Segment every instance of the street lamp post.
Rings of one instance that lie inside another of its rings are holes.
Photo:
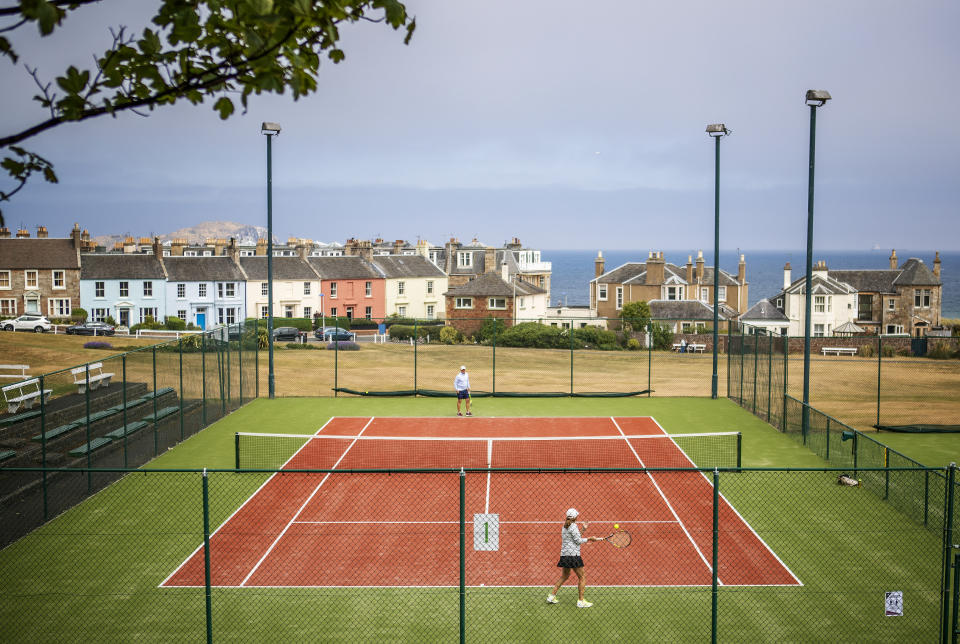
[[[718,337],[719,315],[719,217],[720,161],[720,139],[732,133],[722,123],[707,125],[706,132],[715,139],[715,223],[714,268],[713,313],[713,350],[712,399],[718,398]]]
[[[267,268],[268,294],[268,323],[267,327],[268,335],[268,384],[269,398],[273,399],[275,394],[274,352],[273,339],[273,299],[272,266],[273,249],[272,240],[272,138],[279,135],[281,128],[278,123],[262,122],[261,133],[266,136],[267,144]]]
[[[808,196],[807,242],[806,255],[804,354],[803,399],[802,422],[802,434],[805,442],[809,429],[809,395],[810,373],[810,350],[812,299],[812,266],[813,234],[815,155],[816,110],[832,98],[826,90],[807,90],[805,97],[805,103],[810,106],[810,118]]]

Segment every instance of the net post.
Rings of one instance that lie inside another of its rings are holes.
[[[852,447],[853,453],[853,463],[854,477],[857,477],[858,465],[858,442],[859,432],[854,429],[853,443]]]
[[[714,468],[713,477],[713,521],[712,526],[713,530],[712,549],[712,610],[711,641],[716,644],[718,637],[718,568],[719,538],[719,472],[717,468]]]
[[[48,518],[48,508],[46,458],[46,411],[44,389],[44,385],[45,379],[43,374],[39,375],[40,403],[40,425],[41,447],[42,483],[43,519],[45,523]]]
[[[737,470],[740,471],[742,467],[742,432],[737,432],[736,449],[736,456]]]
[[[240,433],[235,431],[234,449],[235,447],[235,469],[238,470],[240,469]]]
[[[459,552],[460,556],[459,585],[459,639],[461,644],[465,643],[465,533],[465,471],[462,466],[459,475]]]
[[[885,446],[883,449],[884,451],[885,484],[884,496],[884,500],[888,499],[889,493],[890,474],[889,467],[889,448]]]
[[[210,545],[209,514],[209,506],[208,475],[205,467],[202,474],[203,529],[204,551],[204,570],[206,634],[208,644],[212,642],[212,603],[211,580]]]

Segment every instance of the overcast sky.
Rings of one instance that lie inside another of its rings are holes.
[[[95,235],[114,233],[149,235],[215,219],[266,225],[265,143],[259,122],[276,120],[284,129],[273,145],[274,228],[276,236],[341,242],[349,237],[442,241],[451,236],[497,244],[515,236],[534,248],[713,248],[714,147],[704,130],[707,123],[722,122],[734,131],[721,148],[721,244],[723,248],[792,249],[805,247],[809,121],[805,89],[827,89],[835,98],[817,114],[815,247],[823,249],[915,248],[960,249],[960,37],[960,4],[953,0],[712,2],[417,0],[406,3],[419,25],[410,46],[388,27],[366,23],[343,30],[346,61],[322,66],[318,94],[295,103],[287,96],[253,97],[248,113],[223,122],[207,105],[164,108],[145,118],[129,115],[61,126],[24,144],[55,163],[59,185],[35,181],[4,206],[8,227],[46,225],[53,236],[65,236],[75,221]],[[84,64],[109,41],[108,25],[143,29],[148,2],[109,1],[77,12],[54,37],[40,40],[32,27],[12,37],[23,58],[50,79],[71,63]],[[36,90],[23,68],[2,61],[0,106],[5,134],[43,120],[45,112],[29,100]]]

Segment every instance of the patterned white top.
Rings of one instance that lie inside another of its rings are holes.
[[[568,527],[562,527],[562,535],[561,556],[581,556],[580,548],[582,543],[587,541],[581,535],[575,521]]]

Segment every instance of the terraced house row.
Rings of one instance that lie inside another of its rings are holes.
[[[211,240],[194,246],[183,240],[130,239],[109,250],[96,245],[77,224],[68,238],[50,238],[42,225],[34,238],[22,229],[12,238],[8,229],[0,229],[0,317],[39,312],[51,318],[69,318],[74,308],[82,307],[93,322],[111,317],[120,325],[127,326],[173,316],[203,328],[268,315],[267,240],[244,244],[231,240]],[[499,250],[474,242],[465,245],[454,239],[440,248],[422,241],[417,243],[348,240],[347,245],[316,244],[309,240],[290,239],[287,244],[274,244],[273,263],[273,316],[282,317],[338,316],[377,319],[390,315],[441,320],[453,311],[465,318],[481,318],[490,312],[501,315],[530,317],[545,312],[549,295],[549,263],[540,263],[539,252],[523,249],[517,240]]]

